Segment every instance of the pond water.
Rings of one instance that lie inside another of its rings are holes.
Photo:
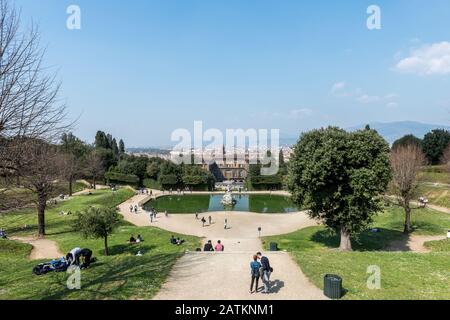
[[[164,196],[149,202],[144,205],[145,209],[155,208],[158,212],[179,213],[187,213],[223,211],[234,211],[262,213],[283,213],[296,212],[300,210],[292,203],[290,197],[277,195],[263,194],[257,194],[245,195],[233,194],[236,203],[232,206],[224,206],[221,202],[224,194],[212,194],[208,195],[204,195],[172,195]]]

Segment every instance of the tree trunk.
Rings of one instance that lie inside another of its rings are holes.
[[[39,238],[43,238],[45,235],[45,213],[47,202],[47,196],[45,192],[39,190],[38,195],[38,234]]]
[[[105,251],[105,255],[107,256],[109,255],[108,244],[108,237],[105,237],[104,239]]]
[[[345,228],[341,228],[341,238],[339,251],[352,251],[352,247],[351,243],[350,234]]]
[[[69,181],[69,196],[70,198],[73,194],[73,179],[74,178],[70,177],[68,183]]]
[[[404,234],[408,234],[412,232],[411,219],[411,209],[409,205],[409,200],[407,203],[406,201],[404,206],[405,212]]]

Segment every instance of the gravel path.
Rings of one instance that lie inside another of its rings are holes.
[[[53,241],[48,239],[30,238],[12,237],[11,240],[18,241],[23,243],[27,243],[33,246],[33,248],[28,259],[32,260],[55,259],[65,256],[59,249],[58,245]]]
[[[415,252],[420,253],[428,253],[432,251],[424,246],[425,243],[431,241],[437,241],[446,239],[446,236],[427,236],[411,235],[409,236],[404,236],[403,239],[392,242],[387,249],[387,251]]]

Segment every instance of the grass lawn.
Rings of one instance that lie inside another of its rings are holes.
[[[434,251],[428,254],[408,253],[380,252],[390,241],[402,238],[403,217],[398,209],[390,208],[376,218],[373,226],[381,229],[380,233],[363,232],[358,238],[353,240],[354,252],[345,253],[337,251],[339,244],[339,237],[330,233],[322,227],[311,227],[290,234],[264,238],[266,247],[271,242],[278,242],[280,250],[288,250],[309,279],[319,288],[323,288],[323,276],[328,273],[338,274],[343,277],[343,285],[346,292],[344,299],[450,299],[450,244],[446,241],[441,241],[426,243]],[[440,234],[450,226],[450,216],[427,209],[415,211],[413,218],[415,229],[414,233],[431,235]],[[370,276],[367,272],[367,268],[373,265],[379,266],[381,271],[381,290],[371,290],[367,288],[367,281]]]
[[[423,168],[419,175],[420,180],[426,182],[437,183],[450,184],[450,175],[443,166],[428,166]]]
[[[430,204],[436,205],[438,206],[450,208],[450,187],[446,185],[438,185],[440,184],[435,185],[430,183],[424,183],[419,186],[418,190],[418,194],[424,196],[428,199]]]
[[[75,212],[91,205],[102,205],[114,207],[135,194],[129,189],[121,189],[114,193],[109,190],[95,191],[93,195],[82,195],[49,209],[46,215],[47,227],[47,238],[57,242],[62,252],[67,252],[75,246],[90,248],[99,260],[88,269],[82,271],[81,290],[72,291],[67,289],[66,282],[68,277],[67,273],[52,273],[42,276],[36,276],[32,274],[32,268],[40,261],[29,261],[27,257],[31,249],[30,245],[17,243],[12,241],[0,240],[0,299],[141,299],[150,299],[156,294],[176,261],[186,250],[192,250],[199,246],[200,240],[196,237],[176,235],[186,239],[186,244],[182,246],[174,246],[169,243],[171,233],[155,228],[139,228],[124,222],[109,239],[110,256],[106,257],[103,253],[103,240],[83,239],[80,234],[72,230],[71,223],[75,216],[65,216],[59,215],[60,211],[70,211]],[[36,233],[36,214],[34,210],[26,210],[21,212],[0,216],[0,226],[5,227],[9,235],[27,235]],[[131,234],[141,234],[144,239],[144,243],[133,245],[126,244]],[[144,256],[136,257],[138,251],[142,252]],[[29,227],[23,228],[26,223]]]

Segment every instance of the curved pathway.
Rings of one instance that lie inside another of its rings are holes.
[[[28,259],[32,260],[53,259],[59,258],[65,255],[60,251],[58,246],[56,242],[48,239],[32,238],[11,237],[11,240],[29,244],[33,246],[33,248]]]
[[[394,241],[388,246],[387,251],[413,252],[420,253],[428,253],[432,251],[425,246],[425,242],[444,240],[447,238],[444,236],[429,236],[413,235],[409,235],[411,236],[406,236],[402,239]]]
[[[263,251],[257,228],[262,227],[262,236],[276,235],[293,232],[299,229],[318,224],[302,212],[283,214],[261,214],[246,212],[211,212],[200,214],[197,220],[194,214],[172,214],[167,217],[160,213],[155,221],[151,222],[148,214],[140,207],[137,214],[130,211],[130,206],[141,206],[152,198],[147,195],[137,195],[119,206],[120,211],[126,220],[137,226],[155,226],[176,233],[192,235],[202,237],[204,242],[209,239],[215,242],[220,239],[225,247],[225,253],[188,252],[176,263],[163,287],[155,298],[161,300],[195,300],[268,299],[285,300],[324,299],[323,293],[309,281],[287,252],[266,252],[274,271],[271,278],[272,294],[249,294],[250,278],[249,264],[253,255],[258,251]],[[213,223],[203,226],[200,220],[203,216],[207,219],[211,215]],[[153,190],[153,198],[164,195],[159,191]],[[224,219],[228,219],[228,229],[224,229]],[[193,194],[206,194],[201,191]],[[282,192],[272,194],[287,194]]]

